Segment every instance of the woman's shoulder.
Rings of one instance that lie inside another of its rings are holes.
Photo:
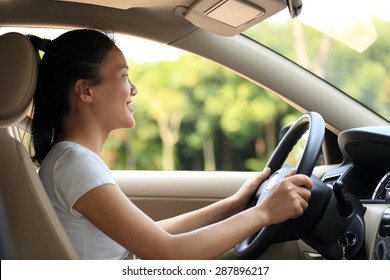
[[[65,141],[56,144],[45,159],[43,169],[51,170],[50,172],[55,176],[64,180],[74,181],[73,180],[85,181],[89,178],[93,178],[94,181],[96,177],[109,178],[111,183],[111,175],[108,167],[98,155],[85,147],[73,142]]]
[[[68,157],[87,157],[100,158],[94,152],[83,146],[77,143],[69,141],[62,141],[57,143],[52,147],[52,148],[50,152],[54,154],[56,154]]]
[[[71,166],[73,171],[74,167],[83,169],[87,166],[100,166],[104,169],[106,167],[104,163],[99,156],[92,151],[81,145],[74,142],[68,141],[62,141],[55,144],[51,149],[45,158],[40,168],[48,166],[52,169],[61,168],[66,168],[67,166]]]

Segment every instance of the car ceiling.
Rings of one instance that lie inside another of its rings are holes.
[[[37,25],[43,25],[48,24],[61,27],[89,26],[94,27],[99,22],[104,23],[109,22],[116,32],[126,32],[142,37],[150,38],[165,43],[172,42],[193,31],[197,26],[221,35],[232,36],[236,35],[253,25],[284,9],[286,5],[284,0],[256,0],[248,1],[232,0],[228,1],[214,0],[172,0],[168,1],[164,0],[116,0],[112,1],[102,0],[84,0],[42,1],[30,0],[28,1],[0,1],[0,24],[7,25],[18,25],[22,24]],[[217,11],[222,6],[226,7],[219,12],[219,21],[204,14],[211,10]],[[240,17],[243,23],[236,26],[222,22],[226,19],[235,21]],[[246,8],[245,12],[239,12],[242,8]],[[226,3],[234,3],[231,5],[223,5]],[[251,14],[257,11],[261,14]],[[238,4],[240,9],[236,9]]]
[[[178,16],[172,16],[175,7],[184,5],[185,6],[191,5],[194,1],[189,1],[177,0],[171,1],[157,0],[135,1],[78,1],[83,3],[64,1],[39,1],[32,0],[28,1],[0,1],[0,24],[9,26],[16,25],[30,25],[34,26],[49,25],[61,27],[84,27],[88,26],[95,27],[97,23],[105,23],[109,22],[110,26],[118,33],[127,32],[141,37],[152,38],[163,43],[168,43],[181,37],[195,29],[193,25],[182,17]],[[114,3],[124,4],[131,8],[125,9],[112,7]],[[87,2],[95,2],[100,5],[92,5]]]

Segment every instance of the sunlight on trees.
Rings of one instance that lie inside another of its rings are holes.
[[[301,113],[268,92],[237,75],[205,59],[189,54],[185,54],[175,61],[161,61],[136,64],[131,62],[130,78],[138,88],[139,93],[134,99],[136,127],[130,130],[121,130],[113,132],[104,150],[102,157],[112,169],[211,170],[257,170],[262,169],[276,145],[279,131],[281,127],[296,120]],[[353,97],[361,97],[362,92],[368,98],[367,103],[377,107],[382,114],[390,119],[390,56],[382,57],[378,54],[390,51],[390,47],[383,41],[374,42],[381,51],[377,53],[367,50],[362,60],[356,60],[352,50],[322,35],[318,35],[313,29],[298,23],[287,25],[280,23],[272,25],[266,23],[245,33],[267,39],[267,45],[299,61],[318,75],[332,80],[336,85],[351,93]],[[390,28],[389,23],[376,22],[379,33]],[[338,68],[344,69],[343,75],[336,74]]]

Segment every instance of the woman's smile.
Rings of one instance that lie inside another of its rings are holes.
[[[134,107],[132,105],[132,101],[127,101],[126,104],[127,107],[132,114],[134,111]]]

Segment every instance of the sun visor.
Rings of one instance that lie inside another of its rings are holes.
[[[184,17],[198,27],[223,36],[234,36],[244,31],[255,24],[260,22],[280,11],[287,7],[287,4],[285,0],[254,0],[250,1],[238,0],[201,0],[197,2],[184,13]]]

